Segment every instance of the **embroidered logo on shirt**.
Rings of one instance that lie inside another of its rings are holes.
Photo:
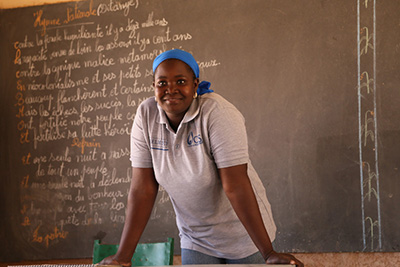
[[[168,141],[163,139],[151,139],[151,149],[159,150],[168,151]]]
[[[203,141],[200,134],[196,135],[193,134],[193,132],[190,132],[188,136],[187,141],[188,146],[195,146],[199,145],[203,143]]]

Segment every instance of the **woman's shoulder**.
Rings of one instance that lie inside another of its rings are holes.
[[[207,121],[212,120],[210,121],[217,120],[239,120],[241,121],[245,119],[242,114],[235,106],[222,96],[218,94],[213,92],[208,94],[201,95],[200,100],[200,117],[204,119],[207,118]]]
[[[158,116],[159,111],[158,113],[157,103],[155,100],[154,96],[146,99],[142,99],[142,101],[139,97],[137,104],[137,108],[135,112],[135,120],[140,121],[154,121]]]
[[[139,98],[137,101],[138,101],[138,106],[137,110],[141,112],[146,112],[157,111],[157,103],[154,96],[151,96],[151,97],[144,99],[144,100]]]
[[[207,93],[203,95],[200,96],[200,107],[208,109],[208,108],[225,109],[233,109],[237,110],[237,108],[230,102],[222,96],[219,94],[214,92],[212,93]]]
[[[140,97],[138,100],[138,104],[139,108],[141,106],[147,107],[156,106],[155,96],[154,98],[154,96],[150,96],[150,97],[142,99]]]

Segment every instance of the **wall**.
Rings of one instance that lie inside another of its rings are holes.
[[[79,1],[77,0],[15,0],[11,1],[7,0],[0,0],[0,9],[5,9],[22,7],[38,5],[49,4],[65,2]]]

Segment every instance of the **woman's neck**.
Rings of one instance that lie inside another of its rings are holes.
[[[177,128],[178,130],[180,124],[183,119],[184,116],[167,116],[169,123],[170,127],[176,132],[177,132]]]

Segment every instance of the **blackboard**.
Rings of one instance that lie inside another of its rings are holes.
[[[0,70],[1,100],[1,216],[0,225],[2,240],[1,261],[76,258],[90,258],[94,239],[101,239],[106,243],[118,243],[122,228],[127,194],[130,180],[129,133],[137,106],[152,94],[151,60],[165,49],[182,48],[193,53],[200,64],[202,79],[211,81],[213,89],[237,106],[246,119],[251,159],[267,190],[278,230],[274,246],[279,251],[298,252],[400,251],[398,224],[400,217],[400,73],[399,1],[326,1],[234,0],[206,1],[95,0],[6,10],[1,11]],[[163,241],[172,236],[179,240],[173,211],[166,192],[160,190],[156,206],[141,242]]]

